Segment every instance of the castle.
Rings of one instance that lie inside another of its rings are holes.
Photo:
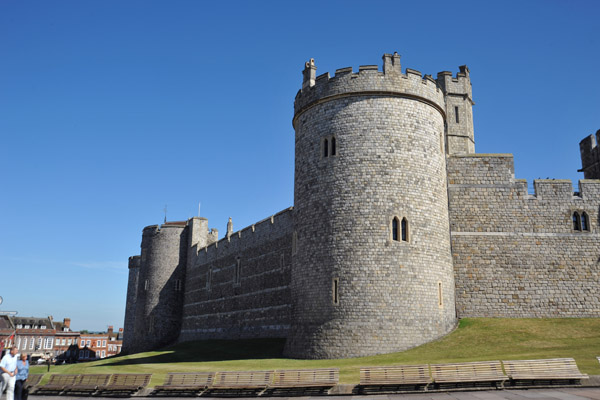
[[[294,205],[235,233],[230,222],[222,240],[204,217],[144,227],[140,255],[130,258],[125,324],[124,352],[146,351],[177,341],[271,337],[286,338],[285,355],[298,358],[334,358],[363,356],[408,349],[450,333],[460,317],[600,317],[600,237],[598,224],[600,200],[600,160],[596,137],[590,136],[580,144],[585,179],[579,181],[579,191],[574,192],[570,180],[534,180],[535,194],[528,193],[526,180],[515,179],[512,154],[475,154],[472,109],[473,103],[469,69],[463,65],[455,76],[444,70],[436,78],[408,68],[402,73],[399,54],[384,54],[382,72],[375,65],[338,69],[333,77],[327,73],[317,77],[313,59],[305,64],[302,86],[294,103],[295,154]]]

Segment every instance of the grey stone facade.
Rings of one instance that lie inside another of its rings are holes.
[[[534,180],[535,194],[527,194],[527,181],[514,179],[512,154],[473,154],[448,157],[449,200],[458,316],[519,317],[600,317],[599,263],[600,237],[598,230],[598,208],[600,204],[600,180],[580,180],[579,192],[575,193],[569,180]],[[574,212],[588,215],[589,230],[574,230],[572,218]]]
[[[294,127],[296,132],[294,206],[235,233],[230,219],[224,239],[202,218],[144,228],[141,255],[131,258],[126,310],[124,351],[132,352],[152,349],[171,342],[216,338],[286,337],[286,355],[301,358],[329,358],[363,356],[402,350],[436,339],[452,330],[458,317],[476,316],[531,317],[600,317],[599,265],[600,243],[599,228],[600,180],[581,180],[575,193],[569,180],[535,180],[535,194],[528,194],[526,181],[515,179],[512,154],[475,154],[471,86],[468,67],[462,66],[455,76],[444,70],[435,78],[407,68],[402,74],[398,54],[383,56],[383,72],[375,66],[360,66],[358,73],[346,68],[317,76],[313,60],[305,64],[302,87],[295,99]],[[596,137],[590,136],[580,143],[585,178],[600,178]]]

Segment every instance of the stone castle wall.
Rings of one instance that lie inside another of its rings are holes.
[[[457,312],[459,317],[600,317],[600,290],[598,284],[600,277],[600,233],[598,223],[598,207],[600,203],[600,181],[580,180],[580,192],[574,194],[571,182],[563,180],[535,180],[535,194],[528,194],[526,181],[514,179],[513,155],[502,154],[498,155],[475,154],[467,156],[455,156],[448,159],[449,202],[456,289]],[[589,216],[589,231],[574,231],[572,217],[574,212],[585,213]]]
[[[383,72],[374,66],[338,69],[332,78],[328,73],[317,76],[313,60],[306,64],[303,83],[294,103],[295,153],[294,206],[240,231],[229,229],[221,241],[216,230],[209,231],[205,217],[144,228],[140,255],[130,258],[125,328],[124,352],[145,351],[176,341],[273,337],[287,337],[285,355],[303,358],[324,358],[361,356],[402,350],[430,341],[452,330],[458,317],[600,317],[600,179],[600,165],[599,132],[581,141],[580,148],[585,179],[580,181],[578,193],[566,180],[534,180],[535,193],[529,194],[526,181],[515,179],[512,154],[474,154],[473,104],[469,70],[463,65],[456,77],[444,70],[434,79],[409,68],[402,74],[398,54],[383,56]],[[392,234],[393,219],[407,220],[407,240],[395,240]],[[574,228],[573,213],[587,216],[587,229]]]
[[[290,208],[242,230],[204,248],[200,248],[195,256],[191,255],[187,267],[187,274],[180,341],[196,340],[213,338],[226,339],[265,337],[287,337],[290,321],[290,294],[289,289],[291,258],[292,230],[292,209]]]

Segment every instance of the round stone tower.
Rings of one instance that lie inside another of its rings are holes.
[[[316,68],[312,60],[306,64],[302,88],[296,96],[294,117],[295,141],[294,230],[291,286],[292,308],[291,333],[286,344],[286,355],[301,358],[330,358],[363,356],[403,350],[430,341],[447,333],[455,326],[454,280],[450,245],[444,140],[445,112],[444,94],[431,77],[409,69],[402,74],[399,55],[385,55],[383,73],[374,66],[361,66],[356,74],[349,68],[339,69],[331,79],[328,73],[315,78]]]
[[[132,343],[123,343],[129,352],[145,351],[171,343],[177,340],[181,326],[181,321],[183,302],[183,285],[185,278],[188,242],[187,237],[188,228],[185,221],[180,222],[168,222],[160,226],[154,225],[144,228],[142,237],[141,252],[139,263],[137,297],[135,304],[134,335],[127,335],[132,338]]]

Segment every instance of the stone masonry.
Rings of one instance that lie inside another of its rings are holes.
[[[327,73],[317,76],[313,59],[305,64],[302,87],[296,97],[293,124],[296,132],[294,206],[234,233],[231,218],[224,238],[219,240],[217,230],[208,230],[208,220],[199,218],[144,228],[141,255],[130,257],[124,344],[125,352],[145,351],[178,341],[272,337],[286,338],[285,354],[297,358],[336,358],[362,356],[404,350],[441,337],[453,329],[460,317],[600,317],[600,235],[599,231],[600,173],[597,138],[591,135],[580,142],[584,178],[575,193],[570,180],[535,180],[535,193],[529,194],[526,181],[515,179],[512,154],[475,154],[471,85],[468,67],[462,65],[455,76],[444,70],[434,78],[411,69],[401,70],[399,54],[383,56],[383,70],[370,66],[338,69],[333,77]]]

